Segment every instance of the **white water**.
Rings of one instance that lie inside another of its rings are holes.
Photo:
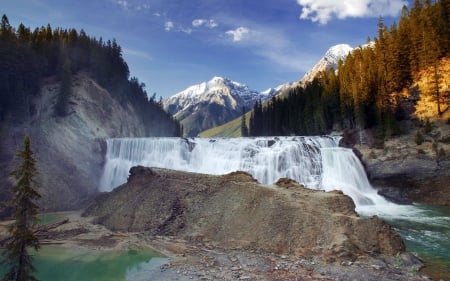
[[[336,147],[338,139],[330,137],[275,137],[273,138],[207,139],[197,138],[193,139],[171,138],[139,138],[107,139],[107,146],[106,163],[100,185],[102,191],[110,191],[115,187],[126,182],[129,170],[133,166],[140,165],[150,167],[157,167],[185,171],[218,175],[240,170],[246,171],[253,175],[258,181],[264,184],[272,184],[282,177],[288,177],[296,180],[312,188],[320,188],[321,174],[322,170],[320,148],[325,147]]]
[[[263,137],[257,138],[211,139],[195,138],[191,139],[175,138],[137,138],[107,139],[107,147],[106,162],[100,185],[102,191],[109,191],[121,184],[126,182],[130,168],[137,165],[165,168],[184,171],[218,175],[240,170],[248,172],[254,176],[260,183],[271,184],[283,177],[291,178],[309,188],[327,190],[340,190],[352,198],[359,213],[370,215],[375,214],[385,216],[399,216],[410,215],[412,211],[410,206],[402,206],[387,202],[383,197],[379,196],[374,188],[370,184],[360,162],[351,150],[338,147],[338,137],[321,136],[323,137]]]
[[[389,202],[377,194],[376,190],[370,185],[362,165],[352,150],[338,147],[338,137],[268,137],[264,138],[214,139],[151,138],[143,139],[107,139],[106,161],[101,181],[101,190],[110,191],[117,186],[126,182],[130,167],[138,165],[212,174],[224,174],[239,170],[247,171],[263,184],[272,184],[282,177],[292,178],[309,188],[327,190],[340,190],[353,199],[357,211],[360,215],[367,216],[377,215],[393,223],[405,240],[411,244],[413,248],[422,248],[427,255],[436,253],[435,246],[448,248],[449,217],[441,214],[430,214],[429,210],[423,206],[399,205]],[[448,258],[448,252],[439,254],[444,260]],[[418,231],[411,231],[413,225],[418,227]]]

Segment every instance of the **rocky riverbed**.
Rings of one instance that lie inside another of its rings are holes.
[[[152,268],[147,268],[135,274],[138,280],[240,280],[383,280],[431,280],[427,277],[422,275],[418,270],[422,263],[409,253],[403,253],[393,256],[374,254],[368,255],[364,254],[358,255],[353,261],[331,262],[325,262],[321,256],[315,255],[281,255],[264,251],[221,247],[206,242],[187,240],[171,236],[150,235],[144,232],[132,232],[112,231],[100,225],[93,223],[94,217],[82,217],[79,212],[67,212],[57,214],[64,223],[40,233],[42,244],[72,249],[79,248],[103,251],[151,249],[157,251],[168,258],[160,264]],[[5,238],[8,221],[0,223],[0,238]]]
[[[284,179],[271,186],[260,185],[248,174],[241,172],[220,176],[216,176],[179,172],[162,169],[136,167],[131,169],[128,183],[105,195],[85,211],[84,215],[96,218],[92,221],[103,225],[117,233],[135,232],[140,242],[164,254],[169,258],[167,263],[146,273],[152,278],[142,280],[428,280],[418,272],[422,265],[421,261],[405,251],[403,242],[391,227],[376,217],[364,219],[357,216],[351,199],[339,192],[326,192],[307,189],[291,180]]]

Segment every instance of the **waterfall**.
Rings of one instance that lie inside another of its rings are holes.
[[[370,185],[362,165],[352,150],[338,147],[338,137],[321,136],[323,137],[262,137],[258,138],[210,139],[194,138],[190,139],[176,138],[136,138],[108,139],[105,165],[100,185],[102,191],[110,191],[127,180],[130,168],[137,165],[156,167],[218,175],[240,170],[250,172],[261,184],[272,184],[282,177],[291,178],[309,188],[327,190],[340,190],[353,199],[358,214],[365,216],[377,215],[395,224],[397,228],[407,242],[428,249],[434,254],[433,245],[448,245],[449,218],[443,215],[428,215],[429,211],[426,207],[411,205],[399,205],[389,202],[377,194],[376,190]],[[414,225],[418,228],[410,232]],[[446,250],[443,256],[448,257]]]
[[[319,137],[274,137],[240,138],[227,139],[223,138],[212,139],[194,138],[190,139],[180,138],[133,138],[107,139],[106,161],[100,185],[101,191],[110,191],[115,187],[126,182],[130,167],[138,165],[165,168],[184,171],[218,175],[240,170],[250,173],[262,184],[272,184],[280,178],[285,177],[293,179],[309,188],[328,190],[339,189],[352,198],[357,208],[364,210],[363,206],[388,205],[389,203],[376,193],[369,183],[362,165],[351,150],[338,147],[338,137],[323,136]],[[370,207],[370,212],[380,212]]]
[[[254,176],[260,183],[267,184],[273,183],[282,177],[289,177],[312,188],[320,188],[320,184],[322,169],[320,149],[326,147],[336,147],[338,143],[338,138],[332,137],[270,137],[264,138],[207,139],[197,138],[188,139],[180,138],[132,138],[110,139],[106,140],[107,144],[106,162],[100,185],[102,191],[110,191],[115,187],[126,182],[129,170],[133,166],[140,165],[150,167],[158,167],[191,172],[195,172],[218,175],[240,170],[248,172]]]

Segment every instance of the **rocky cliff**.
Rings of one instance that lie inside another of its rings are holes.
[[[354,146],[358,150],[365,165],[369,177],[374,186],[379,189],[380,193],[392,201],[400,203],[407,203],[416,202],[437,205],[450,206],[450,125],[445,122],[439,120],[435,120],[429,133],[423,132],[423,128],[418,127],[417,131],[412,130],[411,132],[385,141],[383,148],[375,148],[366,144]],[[417,134],[422,135],[423,141],[418,143]]]
[[[14,157],[16,152],[23,144],[24,134],[30,135],[32,148],[36,155],[39,173],[38,181],[40,186],[39,191],[43,197],[40,203],[42,210],[64,210],[78,208],[85,205],[88,200],[97,192],[98,181],[101,174],[105,147],[101,139],[112,137],[133,137],[146,136],[145,127],[142,120],[136,112],[135,108],[127,102],[120,103],[94,81],[84,74],[78,74],[73,77],[68,113],[65,117],[56,117],[54,108],[61,84],[55,79],[49,79],[43,83],[39,93],[31,102],[30,111],[30,118],[20,123],[11,122],[7,120],[0,123],[0,171],[2,178],[7,179],[9,173],[17,164],[18,159]],[[9,190],[11,183],[7,180],[0,182],[1,202],[7,202],[9,198]],[[4,204],[1,209],[5,213],[7,209]]]
[[[264,186],[257,183],[250,175],[243,172],[237,172],[222,176],[215,176],[152,168],[135,167],[131,169],[128,182],[100,198],[86,210],[85,215],[97,217],[97,222],[113,230],[126,231],[141,231],[154,235],[173,236],[192,241],[207,242],[219,247],[253,250],[259,250],[271,253],[294,255],[319,255],[328,261],[351,260],[360,255],[380,253],[390,255],[404,251],[403,242],[390,226],[376,217],[362,219],[355,214],[353,202],[350,198],[338,192],[326,192],[307,189],[290,180],[280,180],[275,186]]]

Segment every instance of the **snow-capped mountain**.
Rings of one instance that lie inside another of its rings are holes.
[[[337,69],[338,63],[341,60],[345,60],[346,56],[354,49],[350,45],[346,44],[340,44],[334,46],[330,48],[314,67],[304,75],[300,82],[303,86],[304,85],[309,82],[311,82],[318,73],[327,69]]]
[[[296,87],[298,84],[298,82],[289,82],[280,85],[274,88],[270,88],[260,93],[262,95],[268,96],[268,98],[266,100],[274,96],[276,96],[282,93],[287,91],[292,88]]]
[[[264,102],[279,93],[278,89],[268,90],[260,93],[249,89],[246,85],[236,82],[226,78],[216,76],[210,80],[197,85],[193,85],[163,101],[163,105],[165,110],[176,117],[183,126],[187,136],[195,136],[202,131],[225,123],[241,115],[244,107],[248,110],[252,109],[256,101],[260,100]]]
[[[337,69],[339,60],[344,60],[353,48],[347,44],[340,44],[330,48],[326,53],[312,69],[306,73],[300,81],[292,83],[287,83],[259,92],[252,90],[247,86],[229,79],[217,76],[206,82],[191,86],[184,90],[170,97],[163,101],[164,109],[178,119],[183,127],[185,135],[189,137],[196,136],[202,131],[224,124],[240,116],[241,116],[244,106],[246,110],[251,110],[256,102],[260,100],[264,102],[293,88],[304,85],[313,80],[316,75],[321,71],[332,68]]]

